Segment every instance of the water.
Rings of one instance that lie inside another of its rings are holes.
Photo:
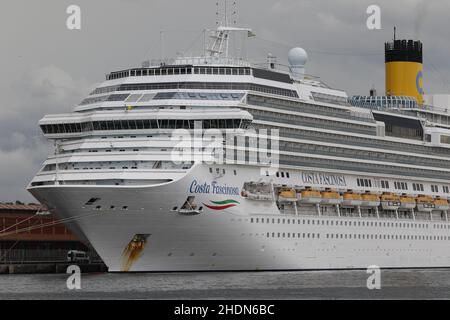
[[[203,273],[160,273],[114,274],[105,273],[93,274],[81,274],[81,290],[68,290],[66,286],[67,274],[33,275],[0,275],[0,299],[374,299],[450,299],[450,269],[429,269],[427,270],[381,270],[381,290],[368,290],[366,284],[368,275],[364,270],[354,271],[319,271],[285,272],[225,272]]]

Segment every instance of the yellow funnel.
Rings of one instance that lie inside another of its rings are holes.
[[[405,96],[414,97],[417,101],[419,105],[423,105],[423,68],[422,63],[423,59],[422,50],[422,44],[420,41],[406,40],[394,40],[394,42],[388,43],[385,44],[386,87],[386,95],[391,96]]]

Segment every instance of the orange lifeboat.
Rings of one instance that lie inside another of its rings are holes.
[[[321,196],[322,198],[321,203],[328,204],[338,204],[342,203],[343,199],[339,192],[334,191],[328,188],[325,191],[321,192]]]
[[[381,204],[383,209],[386,210],[397,210],[400,206],[401,204],[399,196],[395,194],[388,192],[383,192],[383,193],[381,196]]]
[[[416,205],[416,202],[414,197],[408,196],[406,194],[402,194],[404,195],[400,196],[400,208],[405,209],[414,209]]]
[[[367,191],[367,192],[361,195],[362,201],[362,202],[361,206],[368,207],[378,207],[380,204],[380,199],[378,195],[376,194],[371,193]]]
[[[322,201],[322,197],[320,192],[316,190],[311,189],[310,187],[306,187],[305,189],[300,192],[300,197],[299,202],[309,204],[317,204],[321,202]]]
[[[449,203],[447,199],[443,199],[439,197],[436,197],[435,201],[434,199],[435,210],[444,210],[444,211],[449,209],[450,207]]]
[[[356,193],[355,193],[351,190],[349,190],[343,194],[343,200],[342,204],[348,206],[360,206],[362,203],[362,198],[360,194]]]
[[[432,197],[427,195],[418,195],[416,199],[417,206],[417,210],[419,211],[426,212],[431,212],[434,208],[435,210],[435,205],[434,201]]]
[[[279,190],[278,195],[278,200],[282,202],[293,202],[297,201],[296,193],[294,189],[290,188],[283,188]]]

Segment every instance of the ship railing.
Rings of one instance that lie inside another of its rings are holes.
[[[236,58],[228,57],[229,58],[221,57],[211,57],[207,56],[205,57],[183,57],[163,59],[153,59],[149,61],[149,65],[152,66],[178,65],[212,65],[216,64],[221,65],[239,66],[246,67],[251,67],[252,65],[251,63],[245,60],[240,58]]]

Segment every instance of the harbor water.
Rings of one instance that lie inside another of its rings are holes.
[[[194,299],[354,299],[450,299],[450,269],[413,269],[409,270],[381,270],[381,288],[369,290],[367,286],[368,275],[365,270],[341,271],[307,271],[285,272],[239,272],[187,273],[93,273],[81,274],[81,289],[69,290],[66,284],[69,274],[20,274],[0,275],[0,299]]]

